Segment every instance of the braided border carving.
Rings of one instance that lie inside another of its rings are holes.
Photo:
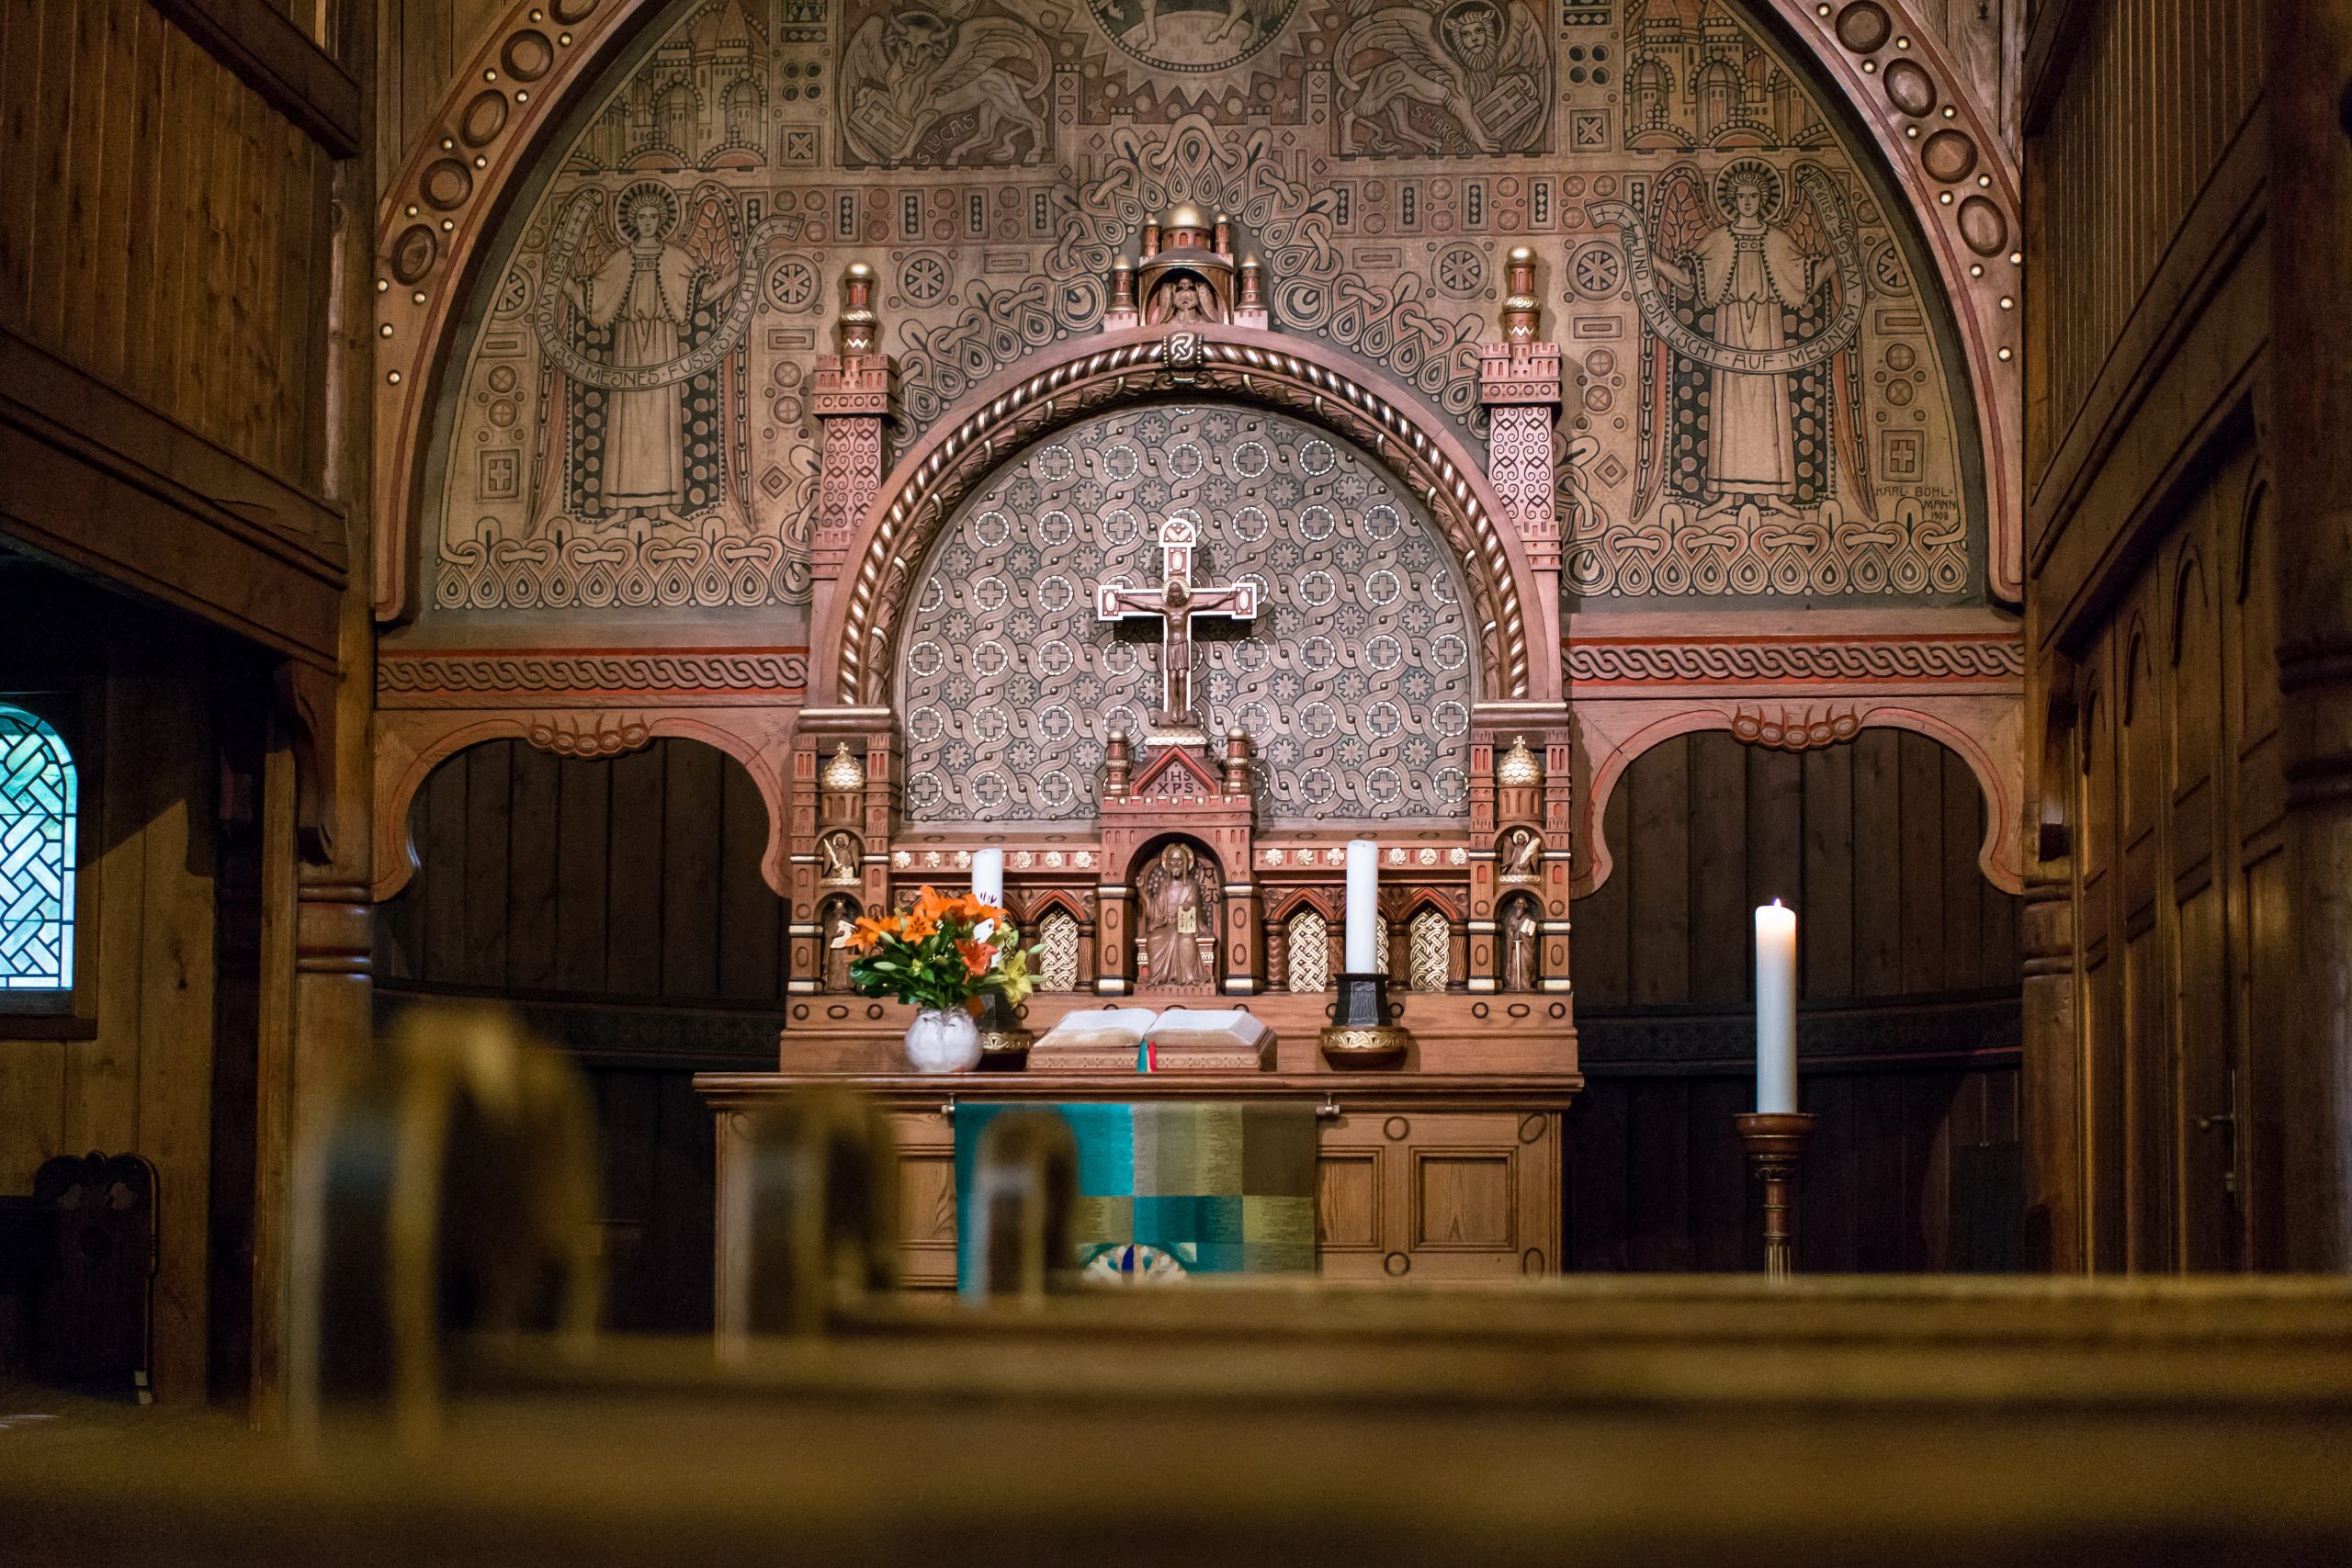
[[[806,687],[808,663],[805,652],[742,654],[441,654],[424,656],[386,655],[378,663],[378,691],[386,694],[540,693],[552,691],[647,692],[702,691],[759,693],[797,692]]]
[[[1829,639],[1792,642],[1744,642],[1573,643],[1566,651],[1566,665],[1571,682],[1595,683],[1675,683],[1782,681],[1846,682],[2003,681],[2022,679],[2026,669],[2021,644],[2012,638],[1988,637],[1938,639]]]
[[[923,551],[954,508],[1006,456],[1046,431],[1136,393],[1159,393],[1177,386],[1165,371],[1166,339],[1109,347],[1033,376],[956,424],[898,490],[850,581],[841,639],[842,701],[853,705],[885,702],[899,620]],[[1427,505],[1464,564],[1482,631],[1483,696],[1523,696],[1528,689],[1529,654],[1525,621],[1502,536],[1476,496],[1467,477],[1405,412],[1363,386],[1294,355],[1210,339],[1198,344],[1202,363],[1183,385],[1299,412],[1344,434],[1372,453]]]

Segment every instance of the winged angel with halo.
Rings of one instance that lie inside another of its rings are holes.
[[[737,246],[732,198],[715,183],[699,186],[684,202],[662,182],[648,178],[621,189],[608,204],[602,189],[581,190],[565,207],[550,241],[533,323],[552,378],[563,461],[561,483],[541,482],[534,531],[560,519],[685,525],[723,505],[732,492],[724,443],[715,435],[694,436],[690,403],[729,408],[741,394],[738,347],[749,317],[757,271],[747,264],[773,223]],[[746,524],[733,516],[730,532]]]
[[[1459,0],[1432,6],[1387,1],[1353,20],[1339,42],[1332,64],[1349,101],[1344,112],[1389,141],[1388,151],[1440,155],[1454,152],[1514,152],[1539,150],[1543,140],[1551,69],[1542,27],[1518,0]]]
[[[1858,347],[1864,289],[1849,220],[1839,193],[1821,168],[1802,164],[1787,176],[1752,157],[1734,163],[1709,181],[1689,164],[1669,170],[1659,182],[1649,219],[1621,204],[1597,205],[1593,216],[1620,225],[1646,339],[1642,378],[1641,478],[1634,515],[1642,516],[1662,489],[1700,503],[1702,519],[1746,503],[1792,517],[1829,498],[1841,497],[1864,517],[1874,514],[1865,450],[1859,428]]]
[[[868,17],[853,37],[842,60],[843,137],[860,160],[876,165],[980,164],[1003,164],[1042,157],[1047,142],[1046,119],[1027,100],[1051,80],[1052,57],[1036,30],[1008,16],[972,16],[973,0],[931,0]],[[942,144],[919,159],[918,152],[944,127]],[[1008,67],[1026,67],[1025,85]],[[1018,140],[1024,132],[1029,141],[1024,154]]]

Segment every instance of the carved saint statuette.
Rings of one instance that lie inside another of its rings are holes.
[[[831,886],[855,885],[860,875],[858,841],[853,835],[836,832],[822,839],[820,843],[822,883]]]
[[[1501,880],[1508,882],[1534,882],[1538,876],[1538,863],[1542,852],[1542,839],[1524,827],[1512,829],[1502,852]]]
[[[1535,990],[1537,983],[1538,923],[1530,900],[1515,897],[1506,908],[1502,921],[1504,958],[1503,988],[1508,991],[1521,992]]]
[[[1212,962],[1204,946],[1215,937],[1213,884],[1204,887],[1205,872],[1188,845],[1179,842],[1164,850],[1140,881],[1139,920],[1149,987],[1156,989],[1210,988],[1214,984]]]

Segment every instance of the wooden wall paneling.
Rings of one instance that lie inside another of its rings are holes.
[[[1689,738],[1680,742],[1689,750],[1690,943],[1688,998],[1709,1003],[1735,1002],[1752,994],[1752,905],[1748,900],[1747,828],[1756,807],[1747,789],[1747,747],[1698,744]]]
[[[651,996],[660,993],[663,951],[661,926],[663,910],[662,818],[665,774],[664,748],[658,747],[620,756],[612,761],[611,827],[609,840],[610,883],[605,956],[606,989],[619,995]]]
[[[164,168],[176,138],[164,135],[166,24],[152,6],[136,2],[130,6],[135,71],[128,141],[129,167],[124,184],[122,254],[126,291],[134,281],[153,299],[163,250],[159,211],[164,183]],[[153,312],[124,310],[119,324],[122,338],[120,386],[150,406],[159,403],[152,321],[141,318]]]
[[[39,1166],[68,1144],[66,1126],[69,1076],[66,1066],[68,1043],[52,1039],[0,1039],[0,1104],[7,1107],[6,1116],[0,1116],[0,1194],[28,1194]],[[6,1034],[6,1021],[0,1019],[0,1037]]]
[[[1572,969],[1579,1005],[1621,1005],[1631,999],[1631,887],[1643,877],[1628,831],[1632,779],[1628,776],[1611,794],[1601,817],[1604,840],[1615,855],[1614,870],[1598,889],[1572,905],[1572,917],[1576,929]]]
[[[1958,991],[2009,983],[2017,977],[1986,974],[1982,897],[1971,897],[1971,884],[1984,879],[1950,875],[1951,868],[1969,866],[1974,847],[1982,842],[1986,816],[1982,792],[1961,757],[1939,747],[1941,807],[1938,865],[1944,876],[1960,885],[1940,886],[1938,907],[1941,920],[1942,976],[1938,988]]]
[[[685,1072],[659,1074],[660,1112],[653,1166],[653,1211],[660,1220],[648,1237],[645,1255],[658,1282],[650,1328],[666,1333],[708,1333],[714,1317],[715,1176],[717,1156],[714,1118]]]
[[[2209,487],[2192,519],[2190,547],[2165,582],[2176,617],[2164,688],[2171,720],[2167,883],[2172,909],[2175,1017],[2171,1028],[2178,1074],[2172,1132],[2179,1150],[2180,1262],[2188,1269],[2224,1269],[2237,1266],[2234,1124],[2231,1119],[2233,1056],[2227,1013],[2228,972],[2231,964],[2220,864],[2217,763],[2224,708],[2219,618],[2209,562],[2216,558],[2213,493]]]
[[[606,955],[610,942],[611,867],[609,860],[614,770],[609,764],[577,762],[558,768],[560,826],[557,871],[558,948],[556,958],[556,990],[579,994],[608,991]]]
[[[474,748],[466,754],[463,908],[460,980],[474,987],[500,987],[507,982],[509,855],[512,848],[511,807],[511,761],[516,742],[500,740]]]
[[[1689,739],[1676,738],[1643,756],[1646,785],[1631,803],[1629,831],[1634,861],[1643,871],[1629,893],[1629,1000],[1639,1004],[1678,1001],[1689,998],[1690,912]]]
[[[1799,754],[1759,747],[1743,747],[1738,754],[1745,766],[1746,840],[1745,854],[1746,885],[1739,903],[1752,928],[1752,908],[1778,898],[1801,911],[1809,909],[1814,901],[1805,882],[1804,758]]]
[[[601,1206],[600,1220],[606,1293],[603,1322],[609,1328],[636,1328],[650,1319],[654,1281],[647,1267],[647,1234],[660,1218],[653,1174],[660,1131],[659,1073],[605,1069],[590,1073],[596,1106]]]
[[[2128,1224],[2132,1268],[2139,1269],[2169,1269],[2177,1261],[2177,1045],[2174,1030],[2171,910],[2158,886],[2164,861],[2161,828],[2165,804],[2166,718],[2151,637],[2139,628],[2155,622],[2152,593],[2143,591],[2134,610],[2147,620],[2127,619],[2120,733],[2122,927],[2126,1004],[2124,1100],[2128,1146]]]
[[[1690,1124],[1689,1079],[1678,1077],[1641,1077],[1629,1080],[1626,1134],[1633,1172],[1627,1201],[1627,1268],[1641,1271],[1679,1271],[1691,1268]]]
[[[1818,998],[1857,995],[1855,894],[1855,832],[1853,792],[1857,748],[1836,746],[1805,753],[1802,756],[1804,837],[1802,879],[1805,898],[1801,913],[1802,994]]]
[[[1848,1272],[1855,1254],[1859,1210],[1863,1199],[1855,1132],[1855,1079],[1849,1074],[1800,1076],[1800,1107],[1817,1117],[1798,1198],[1796,1250],[1800,1266],[1806,1272]]]
[[[1854,741],[1853,802],[1855,994],[1881,997],[1901,993],[1903,987],[1903,893],[1898,874],[1905,865],[1901,833],[1901,734],[1886,730],[1865,730]]]
[[[1934,741],[1907,732],[1897,732],[1899,844],[1891,848],[1899,860],[1900,980],[1896,988],[1903,993],[1925,993],[1945,988],[1944,900],[1941,884],[1943,836],[1943,749]]]
[[[724,827],[720,782],[725,755],[710,746],[689,744],[665,747],[664,810],[662,818],[662,991],[665,996],[718,996],[718,864]]]
[[[2083,1049],[2086,1258],[2093,1271],[2116,1271],[2125,1267],[2126,1126],[2122,1091],[2124,1026],[2122,932],[2119,908],[2119,794],[2116,738],[2120,700],[2116,674],[2117,659],[2111,637],[2092,649],[2086,668],[2094,673],[2093,694],[2079,732],[2081,758],[2077,874],[2084,997],[2082,1009]]]
[[[148,716],[139,764],[151,793],[143,833],[144,888],[141,950],[136,972],[141,988],[137,1112],[132,1146],[154,1163],[158,1176],[158,1263],[154,1296],[155,1382],[159,1399],[201,1398],[207,1344],[205,1194],[209,1178],[213,908],[212,863],[213,757],[209,694],[187,664],[146,677]]]
[[[423,908],[424,953],[422,978],[435,984],[466,984],[465,920],[468,784],[473,752],[460,752],[431,775],[419,794],[421,823],[416,842],[420,865],[432,868],[430,878],[420,877],[419,900]]]
[[[760,868],[769,837],[770,823],[765,804],[749,773],[741,767],[724,767],[721,775],[722,844],[718,874],[718,994],[734,1000],[766,1000],[781,995],[785,944],[783,906],[761,876]]]
[[[0,318],[21,321],[27,312],[35,236],[34,204],[38,164],[36,156],[43,21],[40,0],[0,0],[0,144],[7,154],[0,159]]]
[[[1686,1078],[1690,1116],[1689,1134],[1690,1244],[1687,1266],[1701,1271],[1738,1271],[1761,1263],[1761,1230],[1750,1224],[1751,1209],[1760,1215],[1760,1197],[1751,1192],[1745,1148],[1736,1131],[1733,1117],[1754,1109],[1753,1081],[1732,1076]]]
[[[548,992],[558,984],[559,874],[560,860],[560,778],[565,765],[553,755],[530,746],[509,743],[507,815],[510,848],[505,911],[507,953],[504,984],[519,992]]]
[[[45,341],[58,341],[70,265],[64,215],[71,203],[71,148],[75,123],[73,72],[76,32],[73,9],[62,0],[42,0],[40,24],[35,33],[40,42],[40,68],[28,98],[35,134],[35,189],[30,242],[31,262],[24,325]]]
[[[2237,1111],[2246,1261],[2256,1269],[2285,1268],[2282,1139],[2284,1105],[2278,1024],[2284,1015],[2283,966],[2290,936],[2287,921],[2279,829],[2285,788],[2280,771],[2276,565],[2271,542],[2273,513],[2266,496],[2256,495],[2230,545],[2235,577],[2223,599],[2230,630],[2224,640],[2233,679],[2228,749],[2233,811],[2227,849],[2233,891],[2230,914],[2234,952],[2239,955],[2232,1021],[2239,1069]]]
[[[129,279],[129,210],[135,195],[132,175],[132,131],[137,122],[140,82],[137,25],[140,12],[152,10],[142,0],[107,0],[96,8],[101,31],[97,45],[105,71],[119,79],[108,95],[99,148],[100,164],[92,180],[92,191],[111,193],[89,217],[94,226],[90,295],[85,303],[91,335],[87,365],[99,377],[119,385],[125,376],[124,345]]]
[[[1628,1238],[1631,1234],[1630,1198],[1634,1169],[1629,1141],[1629,1080],[1589,1076],[1587,1088],[1566,1116],[1568,1192],[1567,1269],[1577,1271],[1620,1271],[1632,1267]]]

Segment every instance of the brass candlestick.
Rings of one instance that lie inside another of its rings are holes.
[[[1023,1071],[1035,1034],[1021,1023],[1017,1010],[1006,1004],[1001,995],[983,992],[977,1021],[981,1057],[978,1066],[982,1070]]]
[[[1747,1151],[1751,1171],[1763,1184],[1766,1271],[1769,1280],[1786,1280],[1793,1271],[1793,1202],[1806,1142],[1815,1128],[1815,1116],[1802,1112],[1754,1112],[1736,1115],[1734,1120]]]
[[[1332,1022],[1320,1032],[1319,1046],[1328,1063],[1335,1068],[1375,1068],[1396,1066],[1404,1063],[1413,1038],[1409,1031],[1396,1022],[1386,994],[1387,976],[1384,974],[1343,974],[1337,977],[1337,996],[1332,1010]]]

